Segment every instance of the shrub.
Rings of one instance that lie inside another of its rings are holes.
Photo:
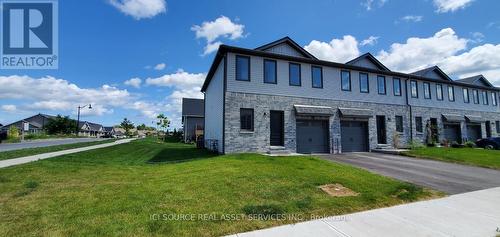
[[[396,188],[392,193],[393,195],[402,200],[409,201],[414,201],[418,199],[418,198],[424,191],[422,187],[409,183],[405,183],[396,187]]]
[[[15,126],[13,125],[9,127],[7,135],[7,139],[10,140],[15,140],[19,138],[19,129]]]
[[[35,181],[30,180],[30,181],[25,182],[24,186],[29,189],[34,189],[39,186],[39,183]]]
[[[419,142],[421,141],[411,140],[410,143],[410,149],[414,150],[415,149],[419,149],[424,147],[423,143]]]
[[[472,148],[476,146],[474,142],[469,141],[464,144],[466,146],[464,147]]]
[[[454,148],[463,148],[464,146],[464,145],[457,143],[459,142],[454,141],[451,143],[451,147]]]

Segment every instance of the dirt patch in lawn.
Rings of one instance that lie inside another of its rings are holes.
[[[320,189],[329,195],[335,197],[341,197],[356,196],[360,193],[357,193],[348,188],[347,188],[340,184],[336,183],[334,184],[328,184],[320,186],[319,187]]]

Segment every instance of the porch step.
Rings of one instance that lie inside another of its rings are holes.
[[[386,144],[377,144],[376,150],[377,149],[393,149],[392,145]]]
[[[396,155],[400,155],[404,152],[409,150],[407,149],[396,149],[392,148],[388,149],[384,149],[376,148],[371,150],[372,152],[388,154]]]
[[[289,152],[285,147],[281,146],[270,146],[268,151],[267,154],[274,155],[286,155],[290,154],[290,150]]]

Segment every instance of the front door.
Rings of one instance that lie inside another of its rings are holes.
[[[270,145],[273,146],[284,146],[284,112],[282,111],[270,111]]]
[[[486,131],[486,135],[488,138],[491,137],[491,128],[490,121],[486,121],[485,124]]]
[[[378,144],[387,144],[386,129],[386,125],[385,116],[376,116],[377,128],[377,140]]]

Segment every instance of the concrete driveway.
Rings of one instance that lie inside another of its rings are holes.
[[[445,192],[449,194],[456,194],[496,187],[500,187],[500,171],[489,169],[437,161],[377,153],[347,153],[340,155],[322,155],[321,157],[328,160],[353,165],[382,175],[387,176]]]
[[[44,147],[58,145],[70,144],[84,142],[89,142],[105,140],[106,139],[98,138],[64,138],[60,139],[50,139],[36,140],[18,143],[1,143],[0,146],[0,152],[7,151],[23,149],[29,148]]]

